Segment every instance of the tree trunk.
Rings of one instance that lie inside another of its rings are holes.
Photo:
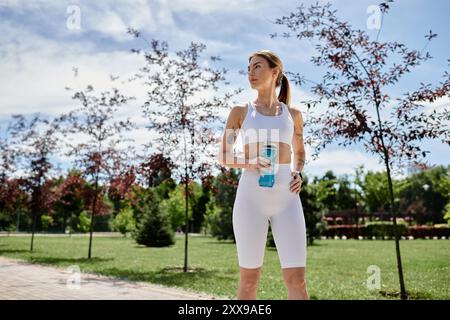
[[[185,124],[185,116],[184,114],[182,118],[183,126],[183,133],[184,149],[185,173],[184,171],[185,177],[184,181],[185,185],[185,245],[184,264],[183,271],[187,273],[188,265],[188,236],[189,228],[188,207],[188,175],[187,154],[187,145],[186,141]]]
[[[390,205],[391,216],[393,217],[393,226],[395,239],[395,243],[397,262],[399,276],[400,286],[400,292],[402,301],[407,299],[404,281],[403,274],[402,264],[400,250],[399,236],[398,231],[396,218],[396,211],[394,197],[393,188],[390,171],[390,167],[388,161],[389,160],[387,151],[384,147],[385,157],[385,162],[387,171],[388,183],[389,187]]]
[[[356,239],[359,239],[359,224],[358,209],[357,192],[356,187],[356,183],[354,188],[355,190],[355,215],[356,233]]]
[[[33,216],[32,230],[32,234],[31,241],[30,251],[33,251],[34,240],[34,236],[36,227],[37,213],[38,212],[33,212],[32,216]]]
[[[185,252],[184,265],[184,269],[183,267],[184,272],[187,272],[188,264],[188,238],[189,226],[188,207],[188,176],[186,171],[185,180]]]
[[[32,215],[32,233],[30,251],[33,251],[34,242],[34,238],[36,227],[37,221],[37,217],[39,213],[40,209],[40,187],[34,189],[32,197],[31,211]],[[40,180],[40,175],[39,177],[39,182]]]
[[[20,210],[17,210],[17,221],[16,228],[16,232],[19,232],[20,230]]]
[[[94,196],[92,209],[91,214],[90,229],[89,246],[88,255],[88,259],[92,259],[91,258],[92,238],[93,234],[94,217],[96,212],[96,205],[98,194],[98,172],[96,175],[95,181],[94,192]]]
[[[398,271],[400,286],[400,295],[402,300],[406,300],[407,298],[404,281],[400,249],[399,236],[397,228],[396,213],[393,188],[390,169],[389,160],[389,154],[387,149],[385,146],[381,129],[382,125],[379,113],[379,103],[376,103],[376,109],[378,118],[378,122],[380,130],[380,138],[382,146],[387,174],[388,182],[389,193],[390,207],[390,213],[393,219],[393,225],[395,241],[395,245]]]

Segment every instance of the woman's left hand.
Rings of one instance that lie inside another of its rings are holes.
[[[301,187],[302,181],[300,177],[296,172],[292,172],[291,174],[293,177],[292,182],[291,180],[289,187],[290,185],[290,191],[295,193],[299,194],[301,190]]]

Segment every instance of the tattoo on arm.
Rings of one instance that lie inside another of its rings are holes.
[[[302,131],[296,131],[295,134],[296,138],[301,139],[303,138],[303,134]]]
[[[303,153],[301,153],[297,155],[295,159],[295,169],[301,171],[303,170],[305,162],[305,154]]]
[[[237,137],[236,130],[234,130],[231,132],[230,133],[227,138],[227,143],[229,144],[233,144],[235,141],[236,135]]]

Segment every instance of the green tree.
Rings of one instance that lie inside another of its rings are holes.
[[[170,217],[172,227],[174,231],[176,231],[184,226],[185,222],[185,211],[184,207],[185,203],[184,192],[184,186],[180,184],[177,187],[168,193],[168,198],[161,201],[160,206],[160,210],[166,214]],[[190,220],[192,216],[192,202],[189,202],[189,206],[188,211]]]
[[[322,218],[328,209],[326,208],[324,199],[329,199],[329,187],[327,181],[314,181],[308,184],[309,180],[306,176],[302,184],[302,188],[300,193],[304,214],[307,233],[308,244],[313,246],[314,239],[322,233],[326,225]]]
[[[337,178],[333,172],[330,170],[325,173],[323,177],[315,181],[319,184],[319,189],[317,190],[317,194],[320,198],[320,202],[329,210],[334,210],[338,209],[337,200],[338,187],[337,182],[338,184]]]
[[[112,223],[113,229],[114,230],[120,232],[125,237],[128,232],[133,232],[136,228],[136,222],[133,215],[133,211],[131,207],[125,207],[120,210],[119,214],[117,214]]]
[[[337,179],[338,188],[336,196],[336,205],[338,210],[344,210],[351,209],[355,207],[355,199],[354,192],[355,194],[354,188],[351,187],[351,183],[347,175],[342,176]]]
[[[363,185],[364,201],[366,204],[368,211],[372,213],[375,212],[385,212],[389,202],[389,193],[387,183],[387,178],[385,172],[375,172],[369,171],[365,176]]]
[[[220,240],[229,239],[234,239],[232,220],[232,214],[238,182],[240,177],[240,171],[232,168],[227,170],[223,168],[221,173],[215,178],[212,184],[212,197],[207,206],[207,220],[208,228],[212,236],[216,237]]]
[[[400,209],[405,212],[416,216],[416,220],[420,225],[429,222],[436,224],[444,222],[444,213],[445,207],[450,198],[448,190],[450,190],[449,167],[437,166],[417,173],[406,178],[402,183],[399,192],[402,200]]]
[[[85,210],[83,210],[78,217],[77,228],[78,231],[83,233],[87,233],[89,231],[91,222],[90,214]]]
[[[138,226],[136,232],[132,235],[137,243],[150,247],[163,247],[172,245],[175,243],[174,236],[174,232],[171,225],[170,216],[165,212],[160,210],[160,201],[153,191],[149,190],[145,193],[147,198],[143,203],[142,207],[140,208],[141,212],[142,220]]]
[[[450,201],[445,207],[444,211],[444,215],[443,216],[444,220],[446,220],[450,228]]]
[[[211,196],[210,181],[213,177],[208,177],[202,181],[201,187],[195,192],[195,196],[192,215],[192,220],[193,232],[200,232],[202,228],[203,224],[205,220],[206,210],[206,205],[210,200]]]
[[[47,230],[53,225],[54,221],[52,217],[53,216],[47,215],[42,215],[41,218],[41,224],[42,230],[48,231]]]

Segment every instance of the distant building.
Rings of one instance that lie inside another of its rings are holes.
[[[411,164],[406,167],[406,173],[408,177],[415,174],[419,173],[426,169],[426,166],[414,164]]]

